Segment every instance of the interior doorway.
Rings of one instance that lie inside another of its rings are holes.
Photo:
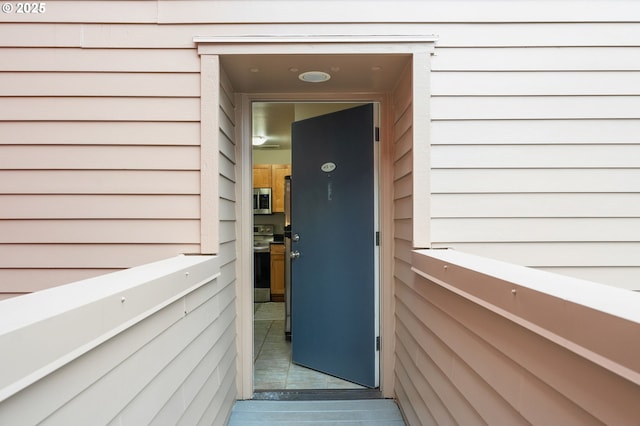
[[[340,377],[345,375],[332,371],[329,375],[322,372],[323,367],[309,368],[296,361],[292,356],[291,330],[287,322],[291,301],[288,297],[291,290],[286,288],[284,298],[281,292],[286,286],[279,281],[284,279],[283,267],[285,261],[282,248],[285,238],[287,219],[286,208],[280,194],[284,195],[284,176],[292,174],[292,149],[291,126],[293,122],[309,120],[315,117],[328,116],[337,111],[345,111],[367,104],[362,102],[321,102],[253,101],[251,108],[253,183],[254,188],[271,187],[271,209],[253,215],[254,249],[257,240],[266,236],[256,234],[273,233],[266,238],[269,242],[271,284],[268,291],[254,286],[253,357],[253,386],[255,391],[266,391],[300,389],[359,389],[379,387],[379,357],[375,344],[379,331],[379,281],[377,248],[372,248],[376,253],[375,259],[371,259],[375,299],[371,303],[374,312],[369,320],[372,332],[370,348],[375,370],[373,378],[363,385],[363,380],[350,381]],[[374,129],[371,125],[371,162],[369,166],[374,190],[371,213],[376,229],[378,220],[377,205],[377,148],[374,142]],[[313,307],[325,311],[331,316],[332,305],[325,302],[323,306]],[[378,124],[378,108],[372,109],[371,120]],[[330,364],[340,363],[340,358],[326,357]],[[254,272],[259,263],[254,252]],[[375,231],[371,231],[371,242],[375,244]],[[297,186],[297,190],[305,190]]]

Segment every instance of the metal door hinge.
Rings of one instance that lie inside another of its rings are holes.
[[[380,246],[380,232],[376,232],[375,239],[376,246]]]
[[[376,351],[380,351],[380,336],[377,336],[376,339]]]
[[[378,142],[380,141],[380,129],[379,127],[375,127],[375,141]]]

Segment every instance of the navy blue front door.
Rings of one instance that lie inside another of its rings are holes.
[[[292,251],[300,254],[292,262],[291,318],[292,324],[292,356],[293,362],[369,387],[376,387],[375,284],[375,231],[374,138],[373,105],[369,104],[292,123],[292,158],[291,217],[292,233],[300,238],[292,244]]]

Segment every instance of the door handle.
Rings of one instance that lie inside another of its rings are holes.
[[[292,259],[296,259],[300,257],[300,252],[297,250],[290,252],[290,258]]]

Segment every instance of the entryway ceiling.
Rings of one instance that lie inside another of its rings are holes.
[[[221,55],[221,63],[235,91],[246,93],[318,93],[341,92],[387,92],[393,89],[399,75],[409,62],[411,56],[396,54],[383,55],[379,54],[373,55]],[[332,75],[328,81],[320,83],[303,82],[298,78],[299,74],[308,71],[321,71]]]

